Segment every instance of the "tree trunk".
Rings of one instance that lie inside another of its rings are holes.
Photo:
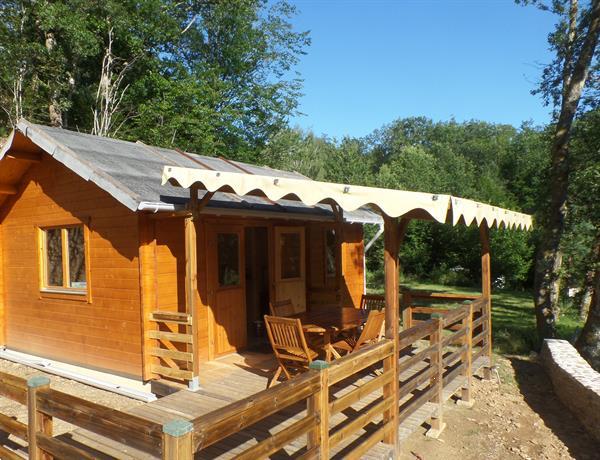
[[[50,91],[48,105],[50,125],[56,127],[62,127],[63,123],[62,114],[62,110],[60,106],[60,93],[56,82],[49,82],[48,87],[49,85]],[[47,32],[45,36],[45,46],[48,53],[51,54],[55,48],[56,42],[55,35],[51,32]]]
[[[588,76],[590,64],[595,51],[600,30],[600,0],[594,0],[591,7],[588,26],[584,42],[574,63],[572,72],[565,83],[561,108],[555,131],[551,153],[552,161],[550,184],[552,188],[550,204],[536,260],[534,295],[537,328],[540,338],[556,337],[555,324],[558,312],[559,274],[562,263],[562,255],[560,249],[560,243],[564,228],[564,224],[567,211],[567,192],[569,176],[569,140],[573,122]]]
[[[592,299],[587,319],[583,329],[576,342],[576,347],[584,359],[586,359],[595,370],[600,372],[600,270],[596,270],[594,280]]]
[[[581,320],[586,320],[591,303],[593,292],[593,284],[595,273],[592,269],[586,273],[586,274],[583,286],[580,293],[576,297],[576,304],[578,307],[579,312],[579,316]]]

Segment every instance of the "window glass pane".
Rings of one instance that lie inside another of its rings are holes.
[[[336,274],[336,234],[334,229],[330,229],[326,231],[326,240],[325,244],[326,258],[326,276],[330,277],[334,277]]]
[[[281,233],[280,243],[281,245],[281,279],[299,278],[301,275],[301,238],[299,233],[295,232],[291,233]]]
[[[48,286],[55,286],[63,287],[62,248],[61,229],[50,229],[46,231],[46,270],[47,278],[46,282]]]
[[[219,286],[234,286],[240,284],[239,261],[239,238],[238,234],[233,233],[221,233],[217,235],[218,265]]]
[[[84,236],[83,227],[79,226],[77,227],[67,228],[68,240],[69,262],[69,287],[78,288],[87,288],[86,276],[85,261]]]

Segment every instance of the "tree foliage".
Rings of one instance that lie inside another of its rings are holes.
[[[0,2],[0,102],[3,126],[11,126],[22,116],[34,121],[88,132],[92,130],[103,61],[111,38],[115,69],[112,78],[123,76],[118,96],[120,103],[107,133],[159,145],[171,145],[205,154],[254,159],[254,153],[285,125],[288,116],[295,112],[302,82],[294,72],[295,65],[309,43],[308,33],[293,30],[290,20],[295,13],[294,7],[284,0],[273,3],[263,0],[234,0],[223,2],[192,0],[181,1],[161,0],[106,0],[102,2],[77,0],[50,1],[13,0]]]

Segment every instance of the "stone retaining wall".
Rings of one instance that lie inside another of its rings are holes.
[[[585,428],[600,442],[600,373],[596,372],[579,354],[577,350],[566,340],[546,339],[543,345],[541,355],[544,366],[550,377],[554,387],[554,391],[562,402],[579,418]]]

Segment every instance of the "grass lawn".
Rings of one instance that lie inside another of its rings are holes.
[[[494,352],[502,354],[527,354],[532,350],[538,349],[538,341],[535,329],[535,319],[532,295],[531,291],[520,291],[494,290],[492,298],[492,323]],[[571,311],[566,311],[559,319],[557,326],[559,337],[567,340],[571,340],[577,329],[582,327],[583,325],[577,314]],[[467,288],[412,282],[405,282],[402,287],[412,289],[456,293],[473,294],[478,295],[479,291]]]

